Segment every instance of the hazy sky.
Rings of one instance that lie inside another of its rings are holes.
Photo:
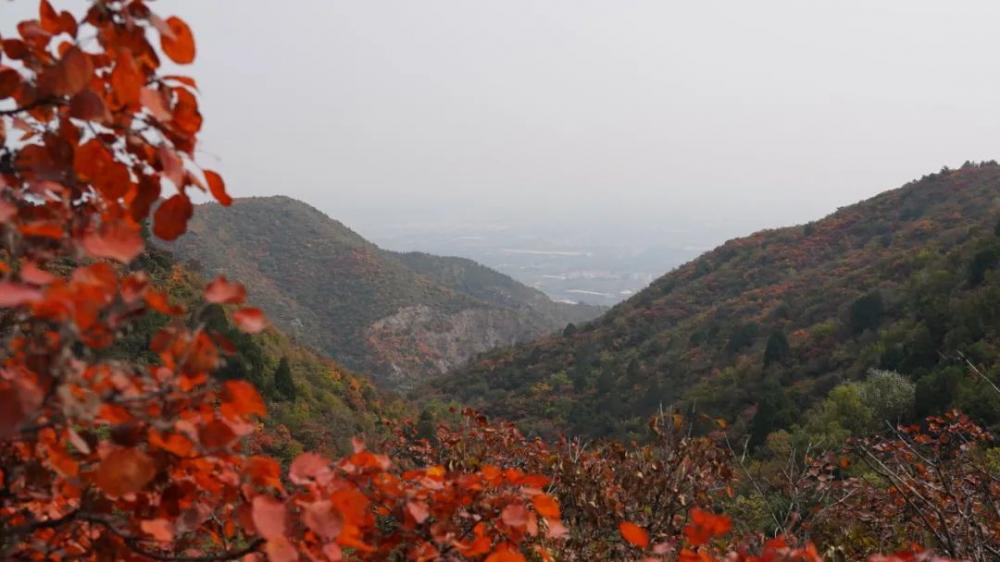
[[[549,218],[600,225],[668,223],[681,217],[757,227],[802,222],[950,164],[998,157],[1000,134],[999,1],[821,1],[513,0],[165,0],[151,3],[162,15],[179,14],[191,23],[199,43],[199,60],[191,70],[201,83],[206,121],[202,161],[223,171],[234,195],[285,194],[306,200],[363,232],[400,220],[517,219],[528,224]],[[36,10],[34,0],[0,1],[0,21],[7,32],[18,15]],[[52,0],[58,8],[75,2]]]

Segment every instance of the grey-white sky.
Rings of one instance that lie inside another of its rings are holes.
[[[286,194],[309,202],[365,233],[398,221],[498,220],[534,224],[554,219],[593,227],[666,223],[682,218],[759,227],[803,222],[946,165],[997,157],[1000,136],[999,3],[994,0],[681,1],[649,0],[166,0],[153,3],[160,14],[179,14],[193,25],[200,55],[191,71],[201,82],[206,123],[202,161],[223,171],[234,195]],[[2,30],[37,6],[33,0],[0,3]],[[81,0],[52,0],[58,8]]]

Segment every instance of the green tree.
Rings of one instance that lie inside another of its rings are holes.
[[[297,391],[291,372],[287,357],[283,357],[274,373],[274,386],[277,392],[285,398],[290,400],[294,400]]]
[[[860,391],[862,401],[873,414],[871,429],[876,431],[886,422],[897,424],[913,417],[915,409],[916,385],[907,378],[894,371],[872,369],[869,373],[869,377],[861,384]]]
[[[775,330],[769,335],[766,345],[764,356],[764,363],[765,367],[773,363],[779,363],[789,356],[790,348],[787,338],[781,330]]]
[[[875,290],[859,298],[853,302],[850,308],[850,326],[852,333],[858,334],[870,329],[874,330],[880,325],[884,311],[884,303],[880,292]]]
[[[969,266],[968,281],[971,286],[977,286],[983,283],[986,277],[987,272],[996,268],[1000,263],[1000,247],[993,245],[977,252],[974,256]]]
[[[832,390],[826,398],[806,412],[804,425],[795,432],[796,447],[804,451],[805,444],[810,443],[830,449],[840,448],[849,437],[865,435],[870,431],[875,414],[862,397],[862,384],[852,382],[839,385]]]

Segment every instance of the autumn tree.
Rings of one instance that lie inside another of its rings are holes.
[[[220,277],[204,288],[203,305],[187,309],[171,302],[136,264],[144,249],[142,225],[151,218],[152,235],[167,241],[182,235],[193,212],[191,193],[204,190],[225,206],[231,202],[220,174],[199,168],[193,158],[202,122],[195,79],[160,73],[162,56],[181,66],[193,61],[197,52],[191,30],[180,17],[159,18],[143,0],[95,0],[80,18],[41,0],[38,18],[18,23],[16,36],[3,36],[0,75],[0,419],[0,555],[5,559],[60,560],[225,560],[266,555],[273,560],[489,558],[493,560],[523,560],[522,548],[544,556],[561,523],[543,491],[545,477],[495,468],[457,473],[439,465],[405,470],[357,442],[352,454],[338,461],[307,452],[294,460],[286,477],[275,459],[242,454],[242,439],[256,431],[266,408],[256,389],[246,380],[219,381],[213,375],[235,349],[230,342],[205,327],[204,306],[219,305],[240,330],[256,334],[268,325],[260,310],[244,306],[244,287]],[[152,314],[166,318],[143,353],[112,352],[135,324]]]
[[[286,399],[294,399],[296,395],[296,387],[291,372],[287,357],[282,357],[274,373],[274,387],[277,392]]]

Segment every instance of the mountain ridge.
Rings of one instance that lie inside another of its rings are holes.
[[[166,246],[182,259],[212,275],[223,274],[246,283],[249,295],[281,329],[353,370],[368,373],[385,386],[400,388],[432,373],[442,373],[482,351],[527,340],[597,314],[594,307],[560,307],[536,291],[474,262],[419,254],[403,254],[382,250],[348,227],[307,204],[286,196],[238,198],[227,209],[213,203],[198,206],[185,237]],[[448,265],[452,274],[444,279],[441,264]]]
[[[989,272],[981,286],[969,288],[964,276],[981,252],[992,252],[997,240],[992,233],[1000,207],[1000,165],[985,163],[929,175],[804,225],[766,230],[729,241],[657,279],[648,288],[576,330],[486,354],[422,387],[419,392],[440,400],[457,400],[494,415],[511,419],[534,433],[549,434],[563,431],[590,436],[641,434],[646,416],[661,407],[694,408],[751,426],[757,410],[771,398],[789,411],[768,430],[791,425],[805,407],[841,381],[862,378],[871,367],[905,370],[916,382],[926,411],[938,409],[955,397],[934,403],[934,385],[960,387],[949,363],[920,350],[930,349],[988,360],[1000,344],[1000,314],[987,301],[998,293],[996,276]],[[762,358],[770,348],[784,351],[766,365]],[[922,294],[930,292],[931,305],[919,302]],[[928,339],[924,349],[916,340]]]

